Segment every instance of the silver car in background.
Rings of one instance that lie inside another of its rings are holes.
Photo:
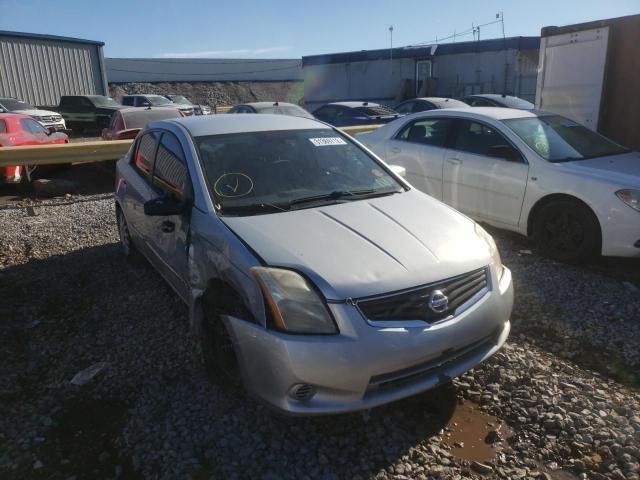
[[[116,212],[123,250],[128,257],[142,252],[189,306],[191,327],[210,377],[222,383],[245,386],[247,390],[281,411],[305,415],[343,412],[373,407],[430,389],[466,372],[498,351],[509,336],[513,291],[510,271],[503,266],[492,238],[476,223],[446,205],[411,187],[390,167],[350,137],[319,121],[291,116],[248,114],[176,119],[150,123],[117,165]]]

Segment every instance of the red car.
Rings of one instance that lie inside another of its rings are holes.
[[[183,115],[178,109],[163,107],[132,107],[122,109],[113,113],[109,127],[102,130],[102,138],[105,140],[117,140],[134,139],[142,128],[144,128],[149,122],[183,117]]]
[[[68,143],[69,141],[67,134],[50,131],[45,128],[31,117],[23,114],[4,113],[0,115],[0,147],[13,146],[40,145]],[[0,167],[0,181],[3,180],[7,183],[19,183],[25,179],[29,182],[31,173],[35,167],[13,166]]]

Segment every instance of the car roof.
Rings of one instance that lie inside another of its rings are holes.
[[[464,103],[460,100],[446,97],[421,97],[413,99],[407,100],[405,102],[413,101],[411,100],[418,101],[425,101],[430,102],[437,105],[445,105],[448,103],[454,104],[458,104],[458,108],[462,108]]]
[[[411,116],[428,115],[432,115],[436,116],[441,115],[454,115],[458,113],[471,117],[478,116],[488,117],[497,120],[502,120],[516,118],[528,118],[552,115],[554,114],[548,112],[535,110],[524,110],[511,108],[497,107],[474,107],[472,108],[463,107],[459,108],[455,108],[438,110],[433,110],[426,112],[422,112],[411,114]]]
[[[291,106],[298,107],[298,105],[292,103],[284,102],[254,102],[250,103],[247,103],[239,104],[245,106],[249,106],[258,108],[262,108],[276,106]]]
[[[338,105],[353,108],[368,106],[372,107],[381,106],[380,104],[372,102],[352,101],[346,101],[342,102],[332,102],[325,105]]]
[[[34,117],[24,114],[16,113],[0,113],[0,119],[19,119],[28,118],[30,119]]]
[[[513,96],[509,95],[497,94],[470,94],[472,95],[468,95],[464,98],[485,98],[498,100],[502,98],[520,98]]]
[[[170,123],[178,124],[188,130],[193,137],[213,135],[265,131],[292,130],[317,129],[328,129],[333,128],[323,123],[309,118],[274,114],[254,114],[250,113],[239,115],[219,115],[195,116],[157,122],[153,122],[149,127],[162,128],[163,124]]]

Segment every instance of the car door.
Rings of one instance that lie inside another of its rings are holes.
[[[525,192],[529,167],[523,156],[502,133],[488,123],[459,119],[456,123],[454,136],[451,147],[446,153],[443,171],[443,199],[446,203],[471,216],[497,225],[514,226],[518,224]],[[508,159],[496,156],[496,150],[512,152],[512,158]]]
[[[190,225],[190,208],[186,208],[184,212],[178,215],[158,216],[149,217],[149,224],[148,241],[156,256],[158,268],[167,280],[180,295],[186,300],[188,296],[188,252]],[[179,141],[173,133],[166,131],[162,133],[156,153],[153,171],[153,186],[157,193],[157,197],[168,197],[180,202],[188,203],[192,195],[185,154]]]
[[[405,167],[408,181],[414,186],[435,198],[442,199],[442,171],[444,158],[446,151],[446,145],[454,120],[449,118],[430,117],[413,120],[404,125],[394,137],[387,142],[386,151],[386,159],[387,163]]]

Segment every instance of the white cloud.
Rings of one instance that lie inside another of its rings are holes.
[[[158,55],[159,58],[200,58],[223,57],[256,56],[289,50],[291,46],[273,46],[271,47],[266,47],[251,49],[219,50],[205,51],[183,52],[175,53],[169,52]]]

